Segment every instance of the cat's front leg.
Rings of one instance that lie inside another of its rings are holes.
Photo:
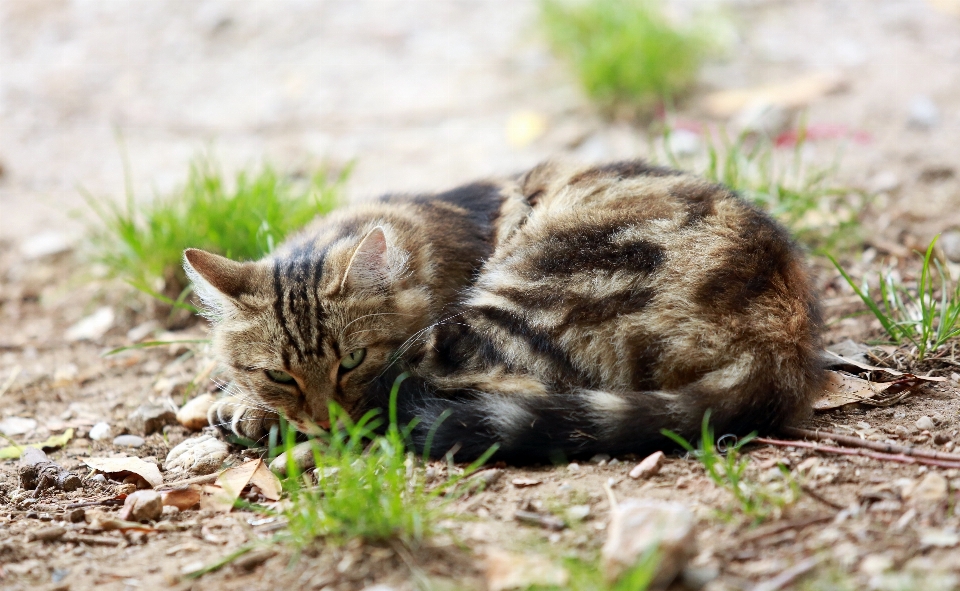
[[[209,424],[228,434],[232,434],[258,442],[265,440],[273,426],[279,424],[279,418],[277,413],[266,409],[250,406],[239,396],[227,395],[218,399],[210,408],[207,415]]]

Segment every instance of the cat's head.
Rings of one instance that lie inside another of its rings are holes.
[[[214,322],[213,343],[220,360],[232,366],[235,386],[249,406],[261,405],[280,412],[306,433],[328,422],[328,405],[332,400],[355,416],[364,412],[366,389],[387,369],[399,347],[428,322],[431,301],[428,291],[410,280],[406,253],[392,244],[390,229],[378,226],[361,233],[324,240],[307,237],[262,260],[242,263],[197,249],[184,251],[184,267],[203,303],[205,315]]]

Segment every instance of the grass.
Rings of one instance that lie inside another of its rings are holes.
[[[835,259],[830,258],[845,280],[879,321],[881,325],[893,342],[899,346],[909,342],[916,348],[918,361],[922,361],[927,354],[934,352],[950,340],[960,336],[960,282],[953,282],[940,262],[933,256],[938,234],[930,243],[923,257],[920,278],[915,288],[910,288],[895,279],[891,271],[878,273],[879,299],[875,298],[865,277],[862,287],[857,284]]]
[[[800,487],[787,470],[781,467],[783,478],[780,482],[772,482],[764,484],[752,481],[747,478],[747,469],[750,463],[749,458],[740,456],[742,448],[754,438],[754,433],[741,438],[732,445],[723,450],[719,449],[709,422],[710,413],[708,410],[703,419],[699,445],[696,449],[684,438],[669,430],[662,430],[663,434],[675,442],[701,462],[707,475],[716,485],[729,491],[737,502],[744,515],[756,524],[778,514],[786,506],[799,499]]]
[[[841,249],[858,243],[859,215],[867,202],[868,195],[862,191],[830,183],[838,165],[816,167],[804,163],[803,154],[806,141],[805,126],[801,124],[796,143],[791,151],[777,150],[771,139],[743,133],[732,138],[724,131],[703,134],[705,148],[702,154],[685,157],[678,156],[670,149],[672,129],[666,128],[663,137],[662,148],[650,150],[656,160],[677,168],[693,170],[711,181],[727,185],[786,225],[800,242],[820,253]]]
[[[396,398],[401,377],[392,388],[389,423],[383,436],[375,435],[382,422],[374,410],[355,422],[335,404],[331,406],[331,424],[340,426],[314,442],[315,482],[304,480],[288,452],[288,477],[285,483],[290,492],[291,505],[284,513],[289,526],[289,541],[299,548],[319,538],[340,542],[358,538],[368,541],[398,539],[413,547],[431,534],[446,505],[456,497],[455,486],[483,465],[494,449],[460,471],[451,467],[445,479],[428,484],[421,461],[406,446],[412,424],[401,428],[396,421]],[[293,448],[293,433],[289,432],[285,444],[287,451]]]
[[[663,104],[671,105],[694,85],[701,64],[709,48],[706,35],[698,29],[680,27],[670,22],[657,0],[590,0],[575,2],[567,0],[542,0],[540,4],[541,23],[552,48],[559,56],[570,63],[587,95],[607,111],[625,110],[635,114],[648,113]]]
[[[349,170],[331,176],[325,168],[314,172],[308,180],[299,182],[278,173],[268,164],[253,172],[242,171],[229,183],[216,163],[209,158],[198,158],[191,164],[185,185],[180,189],[146,203],[137,203],[128,182],[125,204],[119,204],[111,200],[99,200],[88,194],[85,198],[102,224],[91,230],[92,258],[105,266],[112,275],[124,278],[136,287],[175,305],[183,302],[187,282],[181,267],[182,251],[189,247],[201,248],[239,260],[257,259],[268,253],[288,234],[304,225],[317,215],[327,213],[335,207]]]

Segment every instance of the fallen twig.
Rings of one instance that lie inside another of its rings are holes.
[[[759,583],[752,588],[752,591],[777,591],[793,583],[796,579],[805,574],[814,568],[822,561],[821,557],[814,557],[808,558],[785,570],[780,574],[766,581]]]
[[[775,535],[788,530],[799,530],[809,526],[830,521],[834,519],[834,515],[829,514],[825,515],[820,515],[803,519],[778,523],[774,523],[768,526],[759,528],[740,539],[740,544],[748,544],[769,536]]]
[[[844,507],[824,497],[810,487],[804,484],[800,485],[801,490],[815,500],[823,504],[836,510],[842,510]]]
[[[925,457],[911,456],[903,454],[892,454],[877,452],[861,448],[849,448],[829,446],[801,440],[782,440],[757,437],[752,441],[759,443],[783,447],[796,447],[809,449],[823,453],[860,456],[885,461],[890,461],[908,464],[920,464],[939,467],[960,469],[960,462],[944,461]]]
[[[124,505],[124,499],[108,498],[110,499],[103,499],[95,501],[90,501],[67,504],[65,509],[73,509],[96,506],[103,506]]]
[[[517,510],[514,515],[515,519],[520,522],[539,526],[548,529],[556,531],[564,529],[566,525],[563,520],[551,515],[543,514],[530,511]]]
[[[780,430],[786,435],[821,440],[832,440],[845,446],[860,447],[890,454],[899,454],[947,461],[960,462],[960,454],[956,454],[888,443],[867,440],[856,437],[824,431],[785,427]]]
[[[164,490],[194,484],[207,484],[215,482],[218,476],[218,473],[198,476],[163,484],[155,488],[158,490]]]
[[[76,534],[75,532],[68,532],[59,539],[63,542],[81,543],[89,545],[110,546],[119,546],[125,543],[125,540],[118,538]]]

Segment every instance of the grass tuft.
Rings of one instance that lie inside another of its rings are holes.
[[[829,257],[842,276],[878,320],[892,341],[898,345],[910,343],[916,348],[918,361],[922,361],[927,354],[935,352],[949,340],[960,337],[960,281],[952,282],[947,271],[933,255],[939,234],[930,243],[924,255],[919,281],[913,289],[896,280],[892,271],[878,273],[879,287],[879,302],[873,297],[867,278],[859,287],[834,258]]]
[[[289,526],[289,541],[302,548],[320,537],[336,543],[359,538],[369,542],[396,539],[414,547],[434,531],[435,525],[448,503],[457,497],[455,486],[483,465],[495,448],[462,470],[448,469],[446,478],[428,483],[421,460],[406,447],[412,425],[400,428],[396,419],[396,397],[402,375],[392,388],[389,423],[384,436],[375,435],[382,422],[374,410],[354,423],[347,413],[335,405],[330,405],[331,424],[339,427],[313,441],[316,466],[312,478],[299,473],[289,452],[288,477],[285,482],[291,501],[284,513]],[[285,439],[286,450],[292,449],[294,440],[292,430]]]
[[[799,499],[800,487],[785,468],[781,468],[783,478],[778,482],[760,483],[749,480],[746,473],[749,463],[749,458],[741,456],[741,449],[757,435],[751,434],[739,439],[732,445],[720,450],[717,445],[725,438],[715,441],[713,430],[709,423],[710,411],[704,414],[702,425],[701,436],[698,448],[694,448],[686,439],[668,429],[660,431],[699,460],[703,465],[707,475],[716,485],[729,491],[734,497],[743,513],[754,523],[759,523],[780,513],[784,507]]]
[[[152,295],[160,295],[172,305],[181,304],[187,282],[181,267],[182,251],[189,247],[201,248],[239,260],[257,259],[268,253],[291,232],[303,226],[317,215],[327,213],[335,207],[349,170],[333,175],[321,168],[307,180],[299,182],[279,174],[266,164],[257,172],[239,172],[230,186],[216,163],[208,158],[199,158],[191,164],[186,184],[179,190],[146,203],[137,203],[129,186],[124,204],[83,195],[102,224],[91,229],[92,258],[105,266],[112,275],[124,278],[136,287]]]
[[[662,104],[672,104],[692,87],[709,46],[706,35],[697,29],[680,27],[670,22],[657,0],[590,0],[575,2],[567,0],[541,0],[541,21],[549,42],[555,52],[570,63],[589,97],[608,111],[626,110],[636,114],[648,113]]]

